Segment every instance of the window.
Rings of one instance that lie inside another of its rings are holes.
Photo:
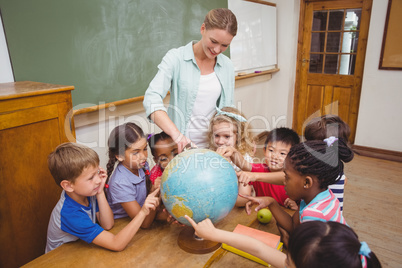
[[[309,69],[309,73],[339,74],[342,75],[353,75],[354,71],[360,26],[361,9],[345,9],[343,10],[328,10],[314,11],[313,18],[311,39]]]

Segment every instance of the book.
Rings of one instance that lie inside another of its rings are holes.
[[[249,227],[240,224],[239,223],[233,231],[233,232],[249,236],[254,238],[280,251],[283,249],[283,244],[280,240],[280,236],[275,234],[270,233],[260,230]],[[264,261],[250,254],[238,249],[228,245],[222,242],[222,248],[244,257],[261,264],[265,266],[270,267],[271,265]]]

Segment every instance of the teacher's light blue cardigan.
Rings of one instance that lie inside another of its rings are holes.
[[[179,48],[172,49],[163,57],[162,61],[158,66],[158,72],[150,84],[145,94],[143,104],[148,118],[154,112],[158,110],[166,111],[163,100],[170,90],[170,103],[167,110],[168,116],[178,128],[180,132],[184,134],[188,126],[198,91],[201,72],[196,63],[192,46],[197,41],[193,41]],[[216,105],[220,108],[234,105],[234,94],[235,76],[233,64],[229,58],[223,54],[219,54],[214,69],[222,87],[221,93]]]

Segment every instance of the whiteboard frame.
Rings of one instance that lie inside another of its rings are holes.
[[[3,25],[2,15],[1,14],[1,9],[0,11],[0,63],[0,83],[14,82],[15,80],[13,72],[7,44],[5,32]]]
[[[257,1],[228,0],[228,7],[236,15],[238,23],[238,32],[236,36],[233,40],[230,47],[230,56],[237,74],[242,73],[249,73],[273,69],[277,68],[277,25],[276,4],[261,0]]]

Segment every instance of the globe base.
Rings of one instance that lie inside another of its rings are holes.
[[[186,226],[180,233],[178,237],[178,244],[181,249],[189,253],[198,254],[204,254],[209,253],[216,250],[217,249],[221,246],[221,243],[219,243],[203,239],[195,235],[195,231],[193,227]]]

